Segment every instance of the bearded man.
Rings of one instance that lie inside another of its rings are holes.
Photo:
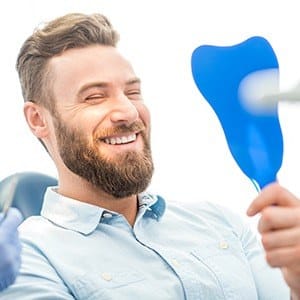
[[[186,205],[166,202],[162,197],[146,192],[154,170],[150,147],[150,114],[142,98],[141,81],[130,64],[117,49],[118,35],[107,18],[100,14],[68,14],[52,21],[34,32],[24,43],[17,60],[17,67],[25,101],[24,112],[26,120],[32,132],[43,144],[57,167],[58,186],[48,188],[45,194],[41,215],[29,218],[21,225],[20,233],[23,249],[20,275],[12,286],[0,294],[0,299],[123,299],[169,300],[230,299],[247,300],[264,299],[281,300],[290,298],[290,290],[295,300],[300,293],[299,256],[277,255],[288,244],[295,249],[299,248],[299,233],[282,239],[286,232],[300,228],[297,222],[279,223],[274,222],[274,211],[270,211],[270,203],[279,204],[274,209],[283,209],[280,216],[299,216],[300,201],[277,185],[266,188],[253,203],[248,213],[253,215],[265,209],[269,212],[262,216],[260,224],[261,233],[269,235],[264,244],[269,264],[282,268],[271,268],[266,262],[262,248],[255,235],[242,221],[240,217],[223,208],[207,202],[202,202]]]

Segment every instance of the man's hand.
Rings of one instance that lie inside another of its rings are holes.
[[[300,299],[300,200],[287,190],[282,187],[276,182],[265,187],[248,208],[247,215],[252,216],[261,213],[258,225],[258,230],[261,234],[263,246],[266,252],[266,259],[270,266],[280,268],[287,283],[292,291],[293,299]]]
[[[22,221],[22,217],[20,212],[15,208],[10,208],[7,213],[6,217],[2,214],[0,214],[0,291],[4,289],[14,282],[19,270],[21,259],[20,260],[21,247],[18,235],[17,227]]]

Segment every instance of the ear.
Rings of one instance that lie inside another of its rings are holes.
[[[23,109],[26,121],[30,129],[35,136],[40,139],[45,137],[48,135],[49,131],[47,119],[47,113],[46,109],[35,103],[28,101],[29,102],[25,102],[24,107]]]

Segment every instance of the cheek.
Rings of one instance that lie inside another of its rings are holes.
[[[136,104],[137,111],[138,109],[139,116],[149,130],[151,121],[150,113],[149,109],[144,104],[140,103],[137,106]]]
[[[87,110],[82,113],[80,117],[83,122],[83,123],[87,123],[87,121],[88,119],[88,123],[96,123],[100,121],[100,122],[104,120],[109,112],[109,110],[108,109],[104,107],[100,107],[96,105],[89,107]]]
[[[97,129],[99,126],[103,126],[103,124],[105,124],[106,117],[108,113],[104,108],[100,108],[95,106],[93,106],[77,115],[79,116],[70,121],[72,121],[72,126],[81,130],[82,131],[86,132],[86,135],[90,135],[94,133]]]

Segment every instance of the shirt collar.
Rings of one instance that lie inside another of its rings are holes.
[[[83,233],[84,234],[88,234],[95,230],[104,211],[104,209],[100,207],[66,197],[59,194],[56,187],[48,187],[45,194],[42,208],[41,215],[56,224],[62,227]]]
[[[95,230],[101,220],[102,215],[108,212],[113,214],[117,214],[103,208],[60,195],[57,191],[57,187],[48,187],[45,194],[42,208],[41,215],[57,225],[75,231],[88,235]],[[165,212],[165,200],[159,196],[153,195],[145,192],[138,195],[139,208],[144,207],[145,209],[144,216],[151,217],[159,220]]]
[[[158,195],[154,195],[146,192],[139,194],[138,198],[139,204],[139,210],[144,209],[144,216],[147,217],[151,217],[156,219],[159,221],[160,219],[163,215],[165,211],[166,206],[165,201],[162,197]]]

